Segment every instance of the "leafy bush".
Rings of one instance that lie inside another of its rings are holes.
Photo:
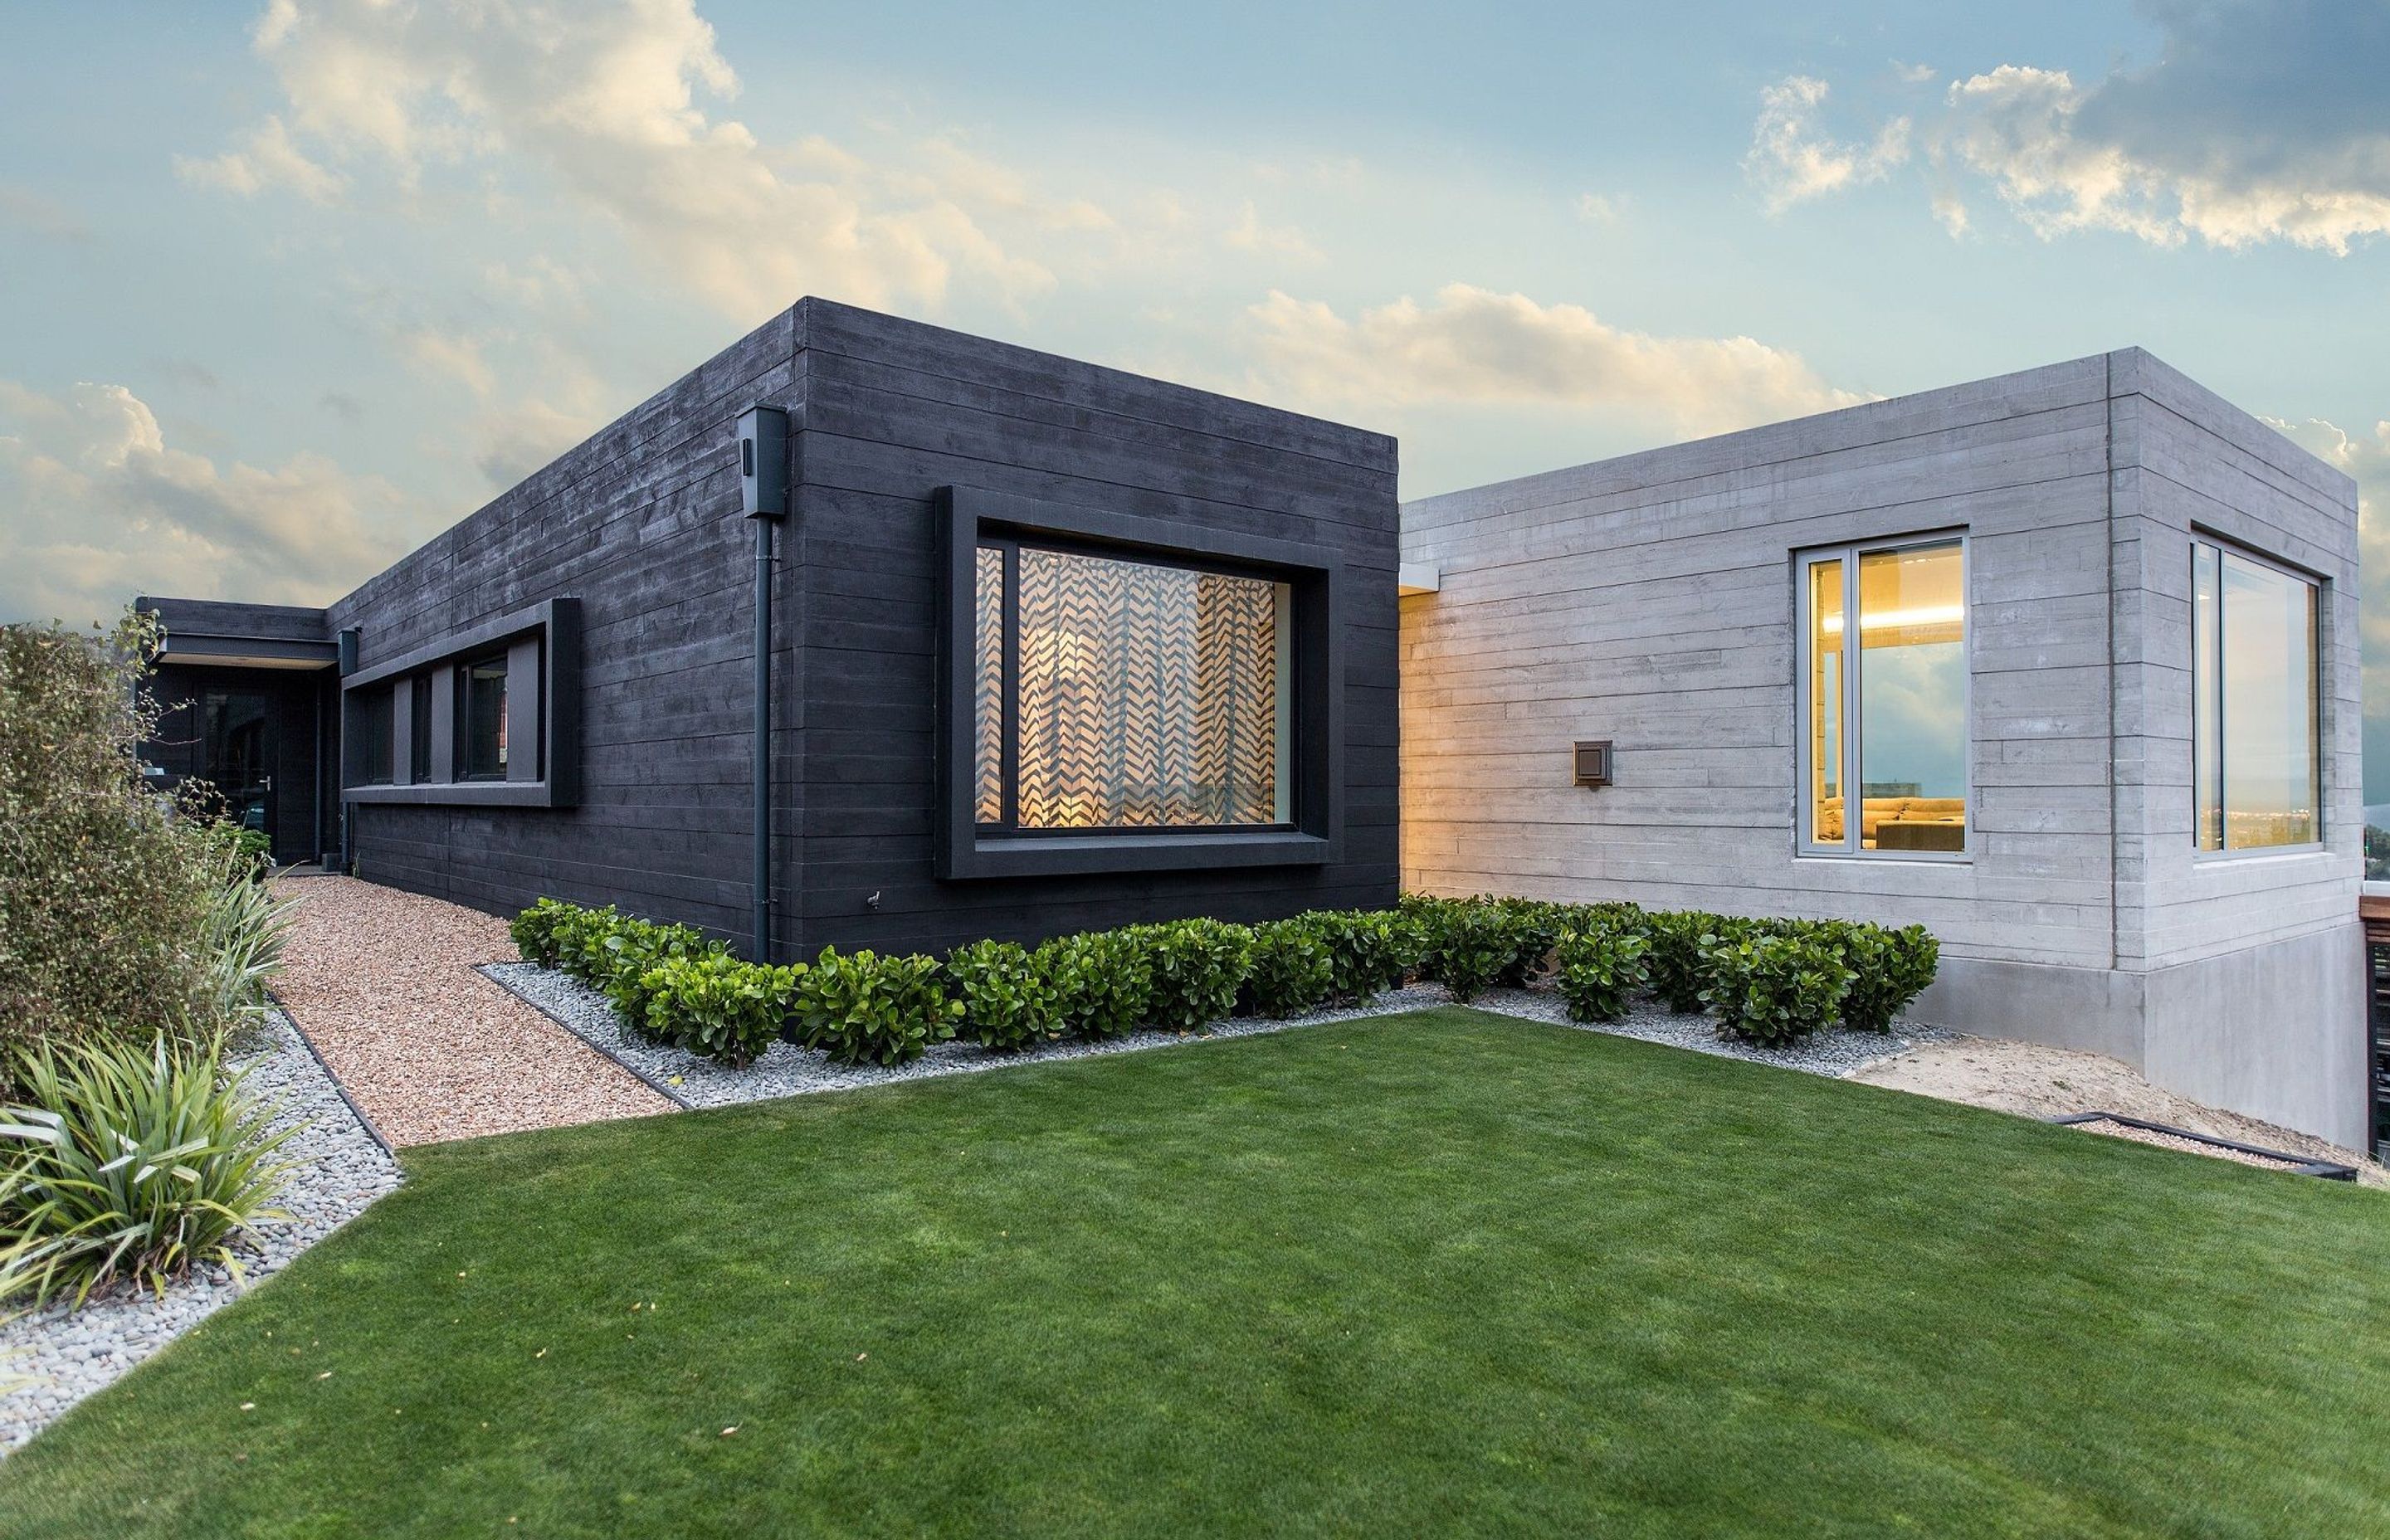
[[[1146,1013],[1152,1025],[1165,1031],[1190,1033],[1232,1013],[1250,964],[1253,932],[1246,927],[1206,918],[1190,918],[1135,928],[1150,970],[1150,996]]]
[[[551,969],[559,966],[562,944],[571,934],[575,917],[582,912],[576,906],[545,896],[519,914],[509,924],[509,933],[524,961]]]
[[[599,908],[569,906],[570,912],[551,924],[551,941],[560,969],[583,982],[600,987],[611,976],[617,954],[606,944],[623,918],[613,905]]]
[[[1628,994],[1645,982],[1645,959],[1650,945],[1640,929],[1625,924],[1598,922],[1565,931],[1555,951],[1557,984],[1574,1020],[1584,1021],[1613,1021],[1625,1017]]]
[[[1312,921],[1330,954],[1332,995],[1343,999],[1366,1000],[1382,990],[1399,987],[1411,969],[1418,966],[1424,949],[1423,926],[1414,914],[1398,908],[1393,911],[1318,911],[1303,917]]]
[[[1650,944],[1647,961],[1648,982],[1670,1010],[1681,1014],[1701,1010],[1708,969],[1703,955],[1703,937],[1715,934],[1712,928],[1716,917],[1693,910],[1652,913],[1645,918],[1644,930]]]
[[[113,1042],[39,1046],[18,1053],[14,1075],[26,1098],[0,1115],[0,1299],[31,1292],[37,1305],[71,1287],[78,1307],[94,1289],[125,1277],[158,1290],[199,1262],[216,1261],[239,1273],[231,1240],[259,1219],[281,1214],[267,1205],[288,1168],[268,1159],[290,1133],[267,1134],[269,1111],[240,1088],[246,1071],[224,1076],[218,1048],[179,1049],[161,1035],[146,1049]]]
[[[1317,1007],[1329,998],[1335,980],[1330,946],[1313,916],[1300,916],[1254,927],[1252,955],[1243,993],[1253,1012],[1281,1019]]]
[[[1124,930],[1074,934],[1047,941],[1034,953],[1034,962],[1054,993],[1058,1020],[1065,1032],[1085,1038],[1106,1038],[1129,1033],[1145,1022],[1151,994],[1150,967],[1143,941],[1135,932]]]
[[[638,994],[645,1003],[645,1034],[735,1068],[747,1067],[779,1037],[806,968],[752,964],[716,949],[667,955],[647,972]]]
[[[1494,899],[1491,905],[1500,914],[1510,950],[1494,981],[1508,987],[1522,987],[1544,970],[1572,918],[1570,906],[1549,902],[1510,897]]]
[[[1725,1033],[1764,1046],[1780,1046],[1797,1042],[1834,1021],[1853,976],[1833,942],[1818,935],[1748,934],[1714,938],[1703,956],[1711,979],[1703,995]]]
[[[932,1044],[952,1039],[964,1006],[946,997],[936,960],[920,956],[880,956],[867,949],[845,956],[829,946],[796,980],[795,999],[804,1044],[824,1049],[842,1063],[891,1066],[916,1059]]]
[[[946,958],[944,973],[951,994],[961,1006],[961,1034],[992,1049],[1014,1052],[1061,1035],[1055,988],[1031,953],[1018,943],[987,939],[955,949]]]
[[[669,961],[714,954],[728,955],[723,943],[709,941],[695,928],[681,924],[661,925],[639,919],[620,919],[599,944],[610,958],[608,973],[598,983],[623,1022],[643,1033],[649,1030],[649,978]]]
[[[1437,908],[1431,918],[1435,976],[1446,985],[1455,999],[1466,1004],[1494,982],[1515,961],[1518,948],[1508,916],[1493,904],[1467,900],[1447,902]]]
[[[143,776],[137,746],[154,732],[160,712],[141,686],[160,635],[154,617],[131,614],[106,635],[18,624],[0,626],[0,1078],[15,1072],[15,1046],[46,1039],[111,1039],[145,1047],[161,1029],[194,1047],[228,1023],[207,1015],[219,992],[204,941],[225,866],[222,838],[208,820],[213,800],[197,782],[173,799],[160,794]]]
[[[1870,924],[1842,924],[1837,935],[1844,961],[1855,977],[1840,1006],[1843,1024],[1856,1031],[1888,1033],[1895,1017],[1933,981],[1938,969],[1938,942],[1923,926],[1912,925],[1895,930]]]

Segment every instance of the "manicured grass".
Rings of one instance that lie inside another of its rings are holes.
[[[801,1534],[1857,1534],[2271,1536],[2390,1531],[2390,1206],[2380,1194],[2237,1167],[1880,1091],[1464,1011],[1446,1010],[1143,1054],[421,1150],[406,1189],[0,1467],[0,1534],[40,1535],[751,1535]]]

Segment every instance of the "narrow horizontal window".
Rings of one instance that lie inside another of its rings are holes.
[[[981,826],[1031,832],[1096,829],[1266,828],[1291,824],[1291,633],[1289,585],[1262,578],[1029,545],[982,545],[977,552],[974,806]]]
[[[1800,560],[1802,626],[1801,828],[1804,846],[1825,853],[1947,856],[1968,850],[1970,750],[1963,541],[1947,539],[1806,554]]]
[[[2195,849],[2214,853],[2312,844],[2322,841],[2319,635],[2319,588],[2316,583],[2217,545],[2192,542],[2192,737]]]

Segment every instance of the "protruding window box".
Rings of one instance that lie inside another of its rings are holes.
[[[342,681],[343,741],[353,746],[341,795],[348,802],[571,808],[579,798],[579,600],[565,597],[507,614],[375,667],[359,671]]]
[[[963,879],[1331,863],[1342,858],[1341,564],[1330,549],[957,487],[945,490],[940,699],[939,877]]]

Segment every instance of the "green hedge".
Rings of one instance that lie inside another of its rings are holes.
[[[511,923],[525,959],[562,969],[606,994],[626,1024],[646,1036],[738,1066],[750,1062],[776,1037],[793,1037],[848,1063],[900,1064],[957,1035],[1003,1052],[1064,1038],[1111,1039],[1146,1027],[1188,1033],[1233,1013],[1292,1017],[1337,1001],[1360,1001],[1415,978],[1440,982],[1462,1002],[1493,986],[1550,980],[1577,1020],[1618,1020],[1645,989],[1676,1011],[1711,1010],[1725,1033],[1761,1043],[1792,1042],[1829,1024],[1882,1033],[1934,977],[1939,949],[1928,931],[1834,920],[1758,919],[1693,911],[1649,913],[1628,903],[1570,904],[1490,896],[1442,898],[1407,894],[1393,911],[1315,911],[1250,928],[1198,918],[1057,937],[1034,949],[993,939],[957,948],[943,959],[825,951],[812,963],[775,969],[742,962],[693,929],[542,899]]]

